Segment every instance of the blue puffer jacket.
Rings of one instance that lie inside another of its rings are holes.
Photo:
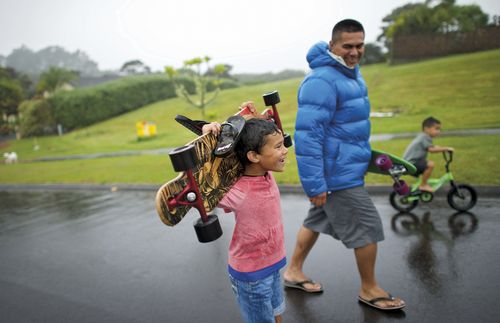
[[[364,178],[371,156],[371,150],[369,142],[370,130],[370,123],[369,119],[370,105],[367,94],[367,88],[357,66],[352,70],[339,63],[329,55],[328,44],[324,42],[319,42],[310,49],[307,55],[307,59],[312,72],[306,76],[299,88],[298,97],[298,110],[296,120],[295,137],[295,149],[301,183],[307,195],[312,197],[324,192],[340,190],[364,185]]]

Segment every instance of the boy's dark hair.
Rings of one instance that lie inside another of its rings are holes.
[[[426,128],[429,128],[437,124],[441,124],[441,122],[437,119],[431,116],[431,117],[426,118],[422,123],[422,130]]]
[[[249,151],[253,151],[260,153],[261,148],[266,144],[265,137],[268,135],[281,132],[274,122],[262,119],[253,118],[251,119],[247,120],[243,129],[241,135],[237,144],[235,148],[235,152],[238,158],[242,164],[246,166],[251,163],[246,156]]]
[[[347,32],[351,33],[356,32],[363,32],[364,34],[364,29],[361,23],[355,20],[351,19],[346,19],[339,22],[333,27],[331,41],[335,42],[340,38],[340,34],[343,32]]]

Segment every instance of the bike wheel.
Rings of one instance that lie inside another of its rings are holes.
[[[476,204],[477,200],[477,194],[474,188],[470,186],[465,184],[460,184],[462,185],[457,185],[451,189],[448,193],[447,198],[449,205],[456,210],[461,211],[466,211],[472,208]]]
[[[401,212],[392,217],[391,222],[391,227],[393,231],[399,235],[404,236],[409,236],[413,234],[418,233],[420,229],[420,222],[419,218],[415,215],[411,213],[405,212]]]
[[[397,193],[393,191],[390,195],[390,204],[397,210],[403,212],[408,212],[415,208],[418,204],[418,200],[409,201],[407,196],[401,196],[397,194]]]
[[[473,233],[477,228],[478,221],[474,214],[467,212],[463,212],[459,211],[451,216],[448,221],[451,232],[453,237],[455,238],[459,236],[466,235]]]

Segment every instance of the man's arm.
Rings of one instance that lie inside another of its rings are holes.
[[[326,202],[326,193],[328,189],[325,176],[324,163],[324,149],[326,133],[336,107],[336,98],[334,89],[327,83],[320,79],[309,79],[304,82],[299,90],[298,101],[298,108],[295,131],[295,147],[300,180],[307,195],[312,198],[311,202],[315,204],[320,204],[324,199]]]

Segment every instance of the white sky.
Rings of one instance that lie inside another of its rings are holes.
[[[333,25],[338,21],[345,18],[357,19],[365,26],[366,42],[374,42],[381,31],[382,19],[395,8],[410,2],[424,2],[411,0],[310,0],[306,1],[288,0],[59,0],[0,0],[0,54],[6,56],[15,48],[25,45],[36,51],[51,45],[59,45],[72,52],[79,49],[85,52],[98,63],[101,70],[118,69],[127,60],[140,59],[154,70],[162,70],[165,65],[181,66],[184,60],[206,55],[212,58],[212,63],[226,63],[233,66],[233,73],[248,73],[277,72],[287,68],[307,70],[305,55],[311,45],[320,40],[328,41]],[[500,15],[500,0],[456,0],[457,4],[478,4],[489,16]]]

